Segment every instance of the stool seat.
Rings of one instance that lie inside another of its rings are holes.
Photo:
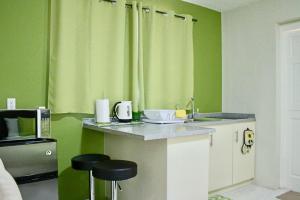
[[[106,160],[96,165],[93,169],[93,176],[96,178],[109,181],[117,181],[126,180],[135,177],[137,174],[137,164],[133,162],[129,161],[119,160]]]
[[[105,160],[109,160],[110,158],[109,156],[101,154],[83,154],[81,155],[80,155],[73,157],[71,161],[72,165],[72,168],[79,170],[83,170],[88,171],[92,170],[94,166],[100,162]]]

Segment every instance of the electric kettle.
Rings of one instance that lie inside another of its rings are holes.
[[[117,118],[119,122],[131,122],[132,120],[132,102],[130,101],[119,101],[121,102],[117,102],[113,107],[113,117]]]

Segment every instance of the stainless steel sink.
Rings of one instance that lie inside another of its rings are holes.
[[[198,121],[202,122],[203,120],[203,122],[214,121],[219,121],[226,120],[228,119],[219,118],[215,118],[211,117],[213,118],[208,117],[205,117],[201,118],[194,118],[193,121]]]
[[[234,119],[229,119],[217,118],[211,117],[213,118],[208,117],[204,117],[202,118],[198,118],[190,119],[185,122],[190,123],[199,123],[204,122],[202,123],[207,122],[216,122],[225,121],[232,120]]]
[[[247,114],[231,113],[195,113],[194,116],[190,115],[188,120],[185,122],[190,123],[206,123],[215,122],[219,122],[221,123],[226,121],[241,120],[251,119],[255,119],[255,115],[251,114]]]

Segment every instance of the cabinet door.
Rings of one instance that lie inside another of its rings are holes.
[[[254,178],[255,174],[255,123],[253,122],[249,122],[251,123],[247,123],[235,124],[234,136],[233,145],[233,184],[240,183]],[[249,129],[253,131],[254,133],[254,144],[250,150],[249,153],[245,154],[242,153],[242,147],[244,143],[244,131],[246,130]]]
[[[216,132],[211,135],[210,146],[210,157],[209,180],[209,191],[213,191],[219,189],[232,185],[232,154],[233,148],[232,144],[233,136],[233,125],[220,125],[218,126],[209,127],[216,129]]]

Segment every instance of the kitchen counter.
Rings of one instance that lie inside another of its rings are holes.
[[[104,133],[104,154],[108,155],[113,159],[135,161],[138,166],[138,175],[132,179],[128,180],[124,184],[120,182],[121,186],[125,189],[119,194],[121,199],[128,200],[135,200],[139,199],[148,200],[171,200],[194,199],[208,199],[209,181],[209,165],[210,159],[209,152],[212,142],[213,134],[218,133],[219,127],[214,125],[231,124],[249,122],[255,121],[255,116],[246,114],[214,113],[204,114],[196,113],[194,117],[194,121],[189,120],[185,123],[175,124],[159,124],[141,123],[135,122],[127,124],[122,124],[114,123],[106,125],[95,123],[95,119],[84,119],[82,127]],[[107,188],[105,194],[109,197],[111,189]],[[232,141],[232,135],[228,138]]]
[[[166,139],[186,136],[203,135],[209,134],[215,131],[214,129],[201,127],[196,123],[191,123],[169,124],[154,124],[146,123],[130,125],[124,125],[104,126],[100,126],[95,123],[94,119],[84,119],[83,123],[83,127],[89,129],[111,134],[124,135],[136,137],[142,139],[146,141],[149,140]]]
[[[104,126],[96,124],[94,119],[88,118],[83,120],[83,127],[89,129],[105,133],[121,135],[131,136],[139,138],[146,141],[149,140],[167,139],[179,137],[199,135],[204,135],[213,133],[215,130],[211,128],[206,128],[201,126],[218,125],[251,121],[255,121],[255,116],[252,114],[221,113],[195,113],[195,121],[191,121],[186,123],[172,124],[152,124],[148,123],[134,124],[114,125],[110,126]]]

